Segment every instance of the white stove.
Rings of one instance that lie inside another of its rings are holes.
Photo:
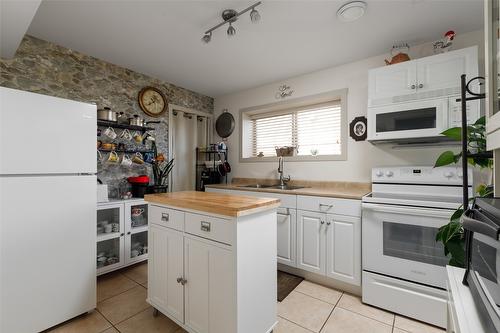
[[[448,259],[444,254],[443,245],[435,240],[439,227],[448,223],[453,212],[460,207],[462,200],[462,176],[460,168],[450,167],[389,167],[372,169],[372,192],[362,199],[363,216],[362,235],[363,259],[363,302],[440,326],[446,327],[446,273],[445,269]],[[469,193],[473,192],[470,185]],[[468,180],[472,180],[471,173]]]

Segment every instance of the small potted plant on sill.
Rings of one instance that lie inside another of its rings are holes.
[[[464,212],[464,207],[460,206],[452,215],[449,223],[439,228],[439,230],[436,236],[436,241],[442,242],[444,246],[444,254],[450,258],[449,265],[460,267],[465,267],[465,234],[460,219]],[[473,125],[469,125],[467,133],[468,155],[468,163],[473,166],[484,170],[488,170],[490,174],[488,183],[491,183],[491,179],[493,164],[493,160],[486,150],[485,117],[480,117]],[[462,152],[456,154],[451,151],[444,151],[438,158],[434,167],[440,167],[452,164],[458,163],[462,157]],[[493,187],[489,184],[479,184],[475,189],[475,197],[489,197],[493,196]],[[462,141],[461,127],[453,127],[441,133],[451,139],[457,141]]]
[[[153,183],[155,184],[149,186],[148,193],[166,193],[168,189],[168,177],[173,168],[174,164],[174,159],[167,161],[162,153],[158,153],[158,150],[155,141],[152,142],[153,157],[153,161],[151,162],[153,175]]]

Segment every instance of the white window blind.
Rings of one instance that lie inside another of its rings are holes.
[[[341,148],[341,105],[340,101],[332,101],[334,102],[325,103],[275,112],[255,114],[251,117],[252,127],[252,154],[254,158],[261,153],[265,156],[276,156],[275,146],[292,146],[297,147],[297,155],[301,156],[320,155],[339,155],[342,153]]]

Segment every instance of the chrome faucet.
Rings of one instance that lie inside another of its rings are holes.
[[[284,188],[285,186],[286,188],[286,183],[290,181],[290,179],[291,179],[289,175],[285,177],[283,176],[284,170],[284,158],[283,156],[279,156],[279,160],[278,171],[280,178],[279,177],[280,183],[280,187]]]

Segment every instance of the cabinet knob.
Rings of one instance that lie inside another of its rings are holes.
[[[121,233],[120,236],[124,236],[124,233]]]
[[[416,89],[416,85],[414,83],[412,86],[411,84],[411,89]]]
[[[424,85],[422,83],[418,85],[418,88],[423,88]]]
[[[329,220],[327,223],[327,226],[330,226],[331,224],[331,222]]]
[[[322,225],[326,222],[322,220],[320,222]]]
[[[130,235],[131,234],[130,230],[128,233],[127,231],[127,235]]]
[[[169,214],[167,213],[162,213],[162,215],[161,220],[167,222],[169,221]]]
[[[184,286],[187,282],[187,280],[183,279],[185,278],[180,277],[178,279],[177,277],[177,282]]]

